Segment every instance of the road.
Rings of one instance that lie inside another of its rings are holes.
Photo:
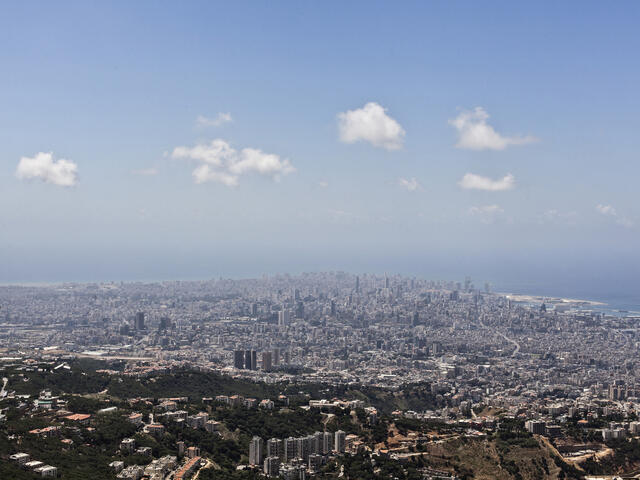
[[[506,341],[513,344],[515,348],[514,352],[512,352],[512,357],[516,356],[519,353],[520,349],[520,344],[516,341],[507,337],[506,335],[496,329],[493,329],[494,333],[500,336]],[[492,329],[483,323],[482,320],[478,319],[479,322],[482,327],[489,330],[493,330]]]
[[[512,354],[512,356],[516,356],[519,353],[520,347],[519,343],[516,341],[507,337],[507,336],[500,332],[496,330],[496,333],[503,338],[508,342],[513,344],[516,348]]]

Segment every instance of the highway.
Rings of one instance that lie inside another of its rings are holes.
[[[501,332],[497,330],[493,329],[493,331],[495,334],[500,336],[506,341],[513,344],[515,346],[515,350],[512,353],[512,357],[516,356],[519,353],[520,349],[520,344],[516,341],[507,337],[506,335]],[[482,327],[488,330],[492,330],[492,329],[483,323],[482,320],[478,319],[479,322]]]

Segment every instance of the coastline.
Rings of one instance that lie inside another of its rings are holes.
[[[496,292],[496,294],[503,296],[508,299],[513,301],[525,303],[548,303],[553,305],[560,304],[575,305],[606,306],[610,304],[598,301],[582,299],[578,299],[558,297],[541,295],[521,294],[506,292]]]

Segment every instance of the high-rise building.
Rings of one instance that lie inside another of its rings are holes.
[[[280,459],[276,456],[268,456],[264,462],[264,474],[270,477],[274,477],[279,475]]]
[[[283,453],[283,462],[288,463],[296,457],[296,439],[292,437],[288,437],[288,438],[284,440]]]
[[[244,367],[244,361],[245,359],[243,350],[237,350],[235,351],[234,352],[234,368],[239,369],[243,369]]]
[[[145,313],[143,312],[137,312],[134,319],[134,326],[135,330],[144,330],[145,328]]]
[[[270,371],[272,368],[272,354],[269,350],[268,352],[262,352],[262,369],[265,371]]]
[[[250,443],[249,450],[249,463],[252,465],[262,465],[262,461],[264,456],[264,447],[262,437],[254,436]]]
[[[272,356],[273,364],[274,366],[278,366],[280,363],[280,350],[279,348],[275,348],[273,351],[273,358]]]
[[[167,317],[161,317],[158,329],[160,331],[166,330],[170,328],[171,328],[171,322],[169,318]]]
[[[254,350],[244,350],[244,369],[253,370],[257,370],[257,352]],[[239,358],[240,354],[238,352],[238,366],[239,364]],[[234,354],[234,365],[235,363],[235,352]],[[241,367],[235,367],[238,368],[243,368]]]
[[[334,434],[330,432],[323,432],[323,439],[322,454],[326,455],[328,454],[333,450],[334,446]]]
[[[305,462],[307,461],[309,456],[312,442],[313,436],[307,436],[305,437],[300,437],[295,439],[296,447],[296,457],[301,459]]]
[[[359,276],[356,276],[355,289],[356,293],[359,293],[360,291],[360,285]]]
[[[346,434],[343,430],[339,430],[335,432],[334,451],[338,453],[344,453],[346,445],[345,446],[346,440]]]
[[[289,325],[290,321],[290,313],[287,309],[282,309],[282,310],[278,312],[278,325],[281,326],[285,326]]]
[[[314,439],[314,445],[313,443],[312,453],[321,454],[322,454],[323,450],[323,439],[324,435],[323,432],[316,431],[313,435]]]
[[[252,303],[251,308],[251,316],[256,317],[258,314],[258,307],[257,303]]]
[[[310,454],[308,460],[308,464],[309,468],[312,472],[316,472],[319,470],[322,465],[323,458],[321,455],[317,454]]]
[[[268,457],[273,457],[284,458],[284,444],[282,440],[277,438],[272,438],[267,441],[267,449],[266,453]]]

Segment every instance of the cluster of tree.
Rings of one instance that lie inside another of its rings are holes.
[[[583,465],[583,469],[590,474],[599,474],[609,472],[619,472],[627,470],[637,470],[640,465],[640,439],[633,438],[629,440],[612,440],[607,442],[607,446],[614,450],[614,455],[602,458],[598,461],[593,460],[589,460]]]
[[[248,409],[239,407],[237,408],[220,408],[212,412],[213,418],[224,423],[230,431],[237,431],[248,436],[256,435],[266,439],[274,437],[279,438],[285,438],[291,436],[299,436],[323,430],[322,419],[322,414],[316,410],[304,410],[299,408],[282,410]]]
[[[423,479],[424,475],[419,469],[422,465],[417,462],[411,462],[406,464],[381,456],[372,457],[368,454],[364,453],[341,457],[339,461],[344,467],[345,477],[349,479],[377,480],[384,479],[413,480]]]

